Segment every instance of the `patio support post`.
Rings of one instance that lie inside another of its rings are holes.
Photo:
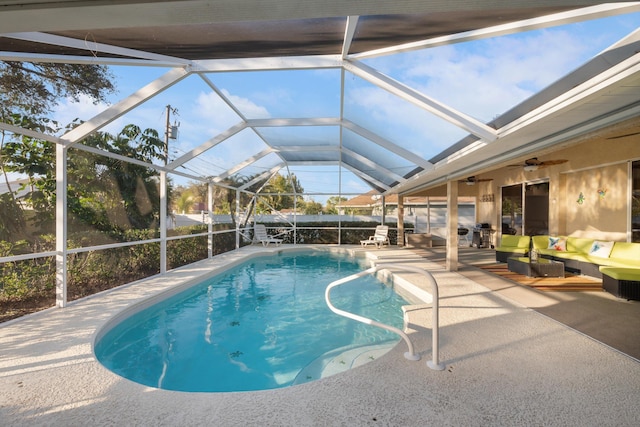
[[[458,225],[458,182],[455,180],[447,182],[447,229],[446,252],[446,270],[451,271],[458,271],[458,235],[457,231]]]
[[[549,182],[549,202],[548,200],[549,205],[548,224],[547,231],[549,235],[556,236],[560,234],[560,227],[559,227],[561,215],[560,208],[558,201],[561,190],[564,186],[564,182],[560,182],[565,179],[566,175],[561,174],[557,171],[550,171]],[[630,220],[627,224],[631,224]]]
[[[341,232],[343,209],[340,207],[342,195],[342,167],[338,167],[338,196],[337,200],[338,214],[338,244],[341,244]],[[345,72],[343,68],[341,71],[341,88],[342,86],[341,94],[342,92],[341,100],[341,111],[344,107],[344,102],[343,98],[344,92],[344,80]],[[341,128],[340,133],[342,139],[343,132],[344,132]]]
[[[295,241],[295,233],[297,226],[297,193],[294,185],[292,185],[294,193],[293,204],[294,204],[293,211],[293,218],[294,236],[294,243]]]
[[[397,223],[397,245],[403,247],[404,247],[405,243],[404,238],[404,197],[398,193],[398,200]]]
[[[207,189],[207,199],[208,221],[208,233],[207,242],[208,254],[208,258],[213,258],[213,184],[210,182],[208,182]]]
[[[427,233],[430,234],[431,232],[431,218],[430,213],[431,215],[431,209],[430,198],[431,197],[427,196]]]
[[[166,273],[167,269],[167,216],[168,212],[167,205],[167,174],[164,170],[160,172],[160,186],[159,190],[160,196],[160,274]]]
[[[56,144],[56,306],[62,308],[67,305],[67,286],[68,282],[67,277],[68,271],[67,248],[67,234],[68,230],[67,221],[67,154],[68,148],[61,144]]]
[[[236,249],[240,249],[240,232],[239,228],[240,224],[239,225],[240,220],[239,216],[240,208],[240,191],[238,188],[236,191],[235,216],[236,218]]]

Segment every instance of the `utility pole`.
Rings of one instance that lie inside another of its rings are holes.
[[[171,105],[166,105],[166,114],[165,137],[164,151],[165,159],[165,166],[167,165],[169,157],[169,139],[177,139],[177,134],[179,123],[174,123],[174,126],[170,125],[170,117],[171,113],[177,115],[177,109],[171,107]]]
[[[160,240],[160,273],[162,274],[166,273],[167,265],[167,225],[168,209],[167,170],[160,170]],[[166,112],[165,139],[164,143],[165,167],[168,163],[169,157],[169,139],[177,139],[177,129],[179,124],[170,125],[170,113],[177,114],[177,109],[173,109],[170,105],[166,105]]]

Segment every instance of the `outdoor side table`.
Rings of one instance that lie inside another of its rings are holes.
[[[530,277],[564,277],[564,263],[557,261],[541,258],[533,262],[527,257],[512,257],[507,259],[507,266],[509,271],[524,275]]]

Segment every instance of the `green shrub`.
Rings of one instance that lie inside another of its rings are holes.
[[[72,300],[158,274],[160,270],[160,243],[155,242],[116,248],[109,248],[69,254],[68,259],[67,298]],[[0,263],[0,313],[11,313],[10,307],[31,305],[31,311],[53,306],[55,301],[56,271],[55,256]],[[208,258],[207,235],[197,235],[207,232],[207,225],[196,225],[168,231],[169,236],[195,236],[167,241],[167,269],[172,269]],[[158,229],[145,230],[130,230],[118,233],[108,233],[96,231],[86,231],[68,234],[68,248],[75,248],[119,242],[136,242],[159,238]],[[293,243],[294,237],[299,244],[338,244],[338,223],[318,222],[300,224],[296,234],[291,231],[281,236],[285,243]],[[24,240],[16,242],[0,241],[0,256],[10,256],[19,254],[51,251],[55,250],[55,235],[48,234],[40,236],[31,243]],[[367,239],[378,224],[374,222],[342,222],[341,244],[358,244],[360,240]],[[213,256],[236,249],[236,238],[231,224],[215,224],[214,231],[231,231],[213,234]],[[272,235],[290,229],[287,223],[265,223]],[[394,224],[390,224],[389,236],[391,243],[395,244],[397,236]],[[240,239],[240,246],[251,244],[248,240]],[[12,315],[0,316],[0,321],[9,319]],[[21,313],[29,312],[29,307],[21,309]]]

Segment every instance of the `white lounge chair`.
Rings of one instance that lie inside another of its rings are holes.
[[[260,242],[263,246],[267,246],[271,243],[273,243],[277,246],[283,242],[283,239],[279,239],[267,234],[266,228],[264,224],[254,224],[254,241]]]
[[[388,226],[384,225],[380,225],[376,227],[374,235],[369,237],[367,240],[361,240],[360,242],[363,247],[373,244],[379,249],[382,246],[386,244],[389,245],[390,243],[388,236]]]

